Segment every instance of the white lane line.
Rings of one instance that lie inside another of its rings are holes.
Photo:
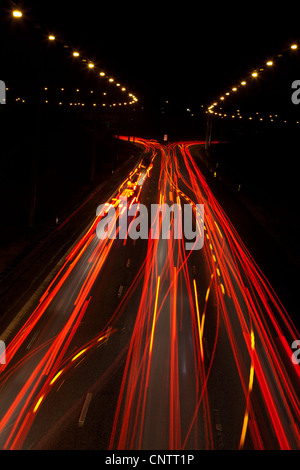
[[[83,426],[86,418],[87,413],[92,397],[92,393],[88,392],[90,393],[87,393],[83,406],[81,412],[78,422],[78,426],[81,427]]]
[[[39,332],[38,330],[33,336],[32,338],[28,344],[26,349],[30,349]]]
[[[121,297],[123,290],[124,286],[122,285],[120,285],[117,296],[120,297]]]

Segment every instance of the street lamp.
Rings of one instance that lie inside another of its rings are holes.
[[[13,17],[17,18],[21,18],[23,14],[22,13],[20,10],[14,10],[12,13]]]

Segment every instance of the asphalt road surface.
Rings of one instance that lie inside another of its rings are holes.
[[[41,281],[37,306],[19,320],[22,308],[3,329],[1,338],[6,339],[6,364],[0,365],[0,449],[300,449],[300,371],[291,359],[291,343],[300,337],[280,300],[244,245],[238,234],[211,191],[191,154],[191,148],[198,142],[181,142],[163,145],[155,141],[136,139],[143,156],[111,190],[101,211],[94,205],[94,214],[82,229],[81,233],[58,261],[49,282]],[[183,230],[190,220],[170,212],[170,220],[160,208],[177,204],[184,216],[184,206],[191,206],[195,248],[187,249],[191,237],[184,229],[180,238],[175,236],[181,219]],[[97,230],[104,219],[106,238],[100,239]],[[121,218],[126,216],[127,230],[121,239]],[[163,237],[162,227],[167,222],[170,231]],[[141,205],[147,208],[147,217],[141,217]],[[147,238],[138,236],[147,227]],[[127,218],[126,210],[137,207]]]

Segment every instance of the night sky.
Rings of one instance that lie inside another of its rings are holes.
[[[61,35],[75,47],[84,49],[97,63],[116,74],[135,90],[136,94],[146,102],[171,100],[181,106],[198,109],[202,104],[206,105],[242,74],[247,73],[261,61],[268,58],[299,38],[299,32],[296,7],[263,2],[239,3],[226,2],[225,4],[202,2],[105,2],[97,1],[81,2],[49,0],[37,1],[24,1],[19,6],[30,19],[35,19],[50,31]]]

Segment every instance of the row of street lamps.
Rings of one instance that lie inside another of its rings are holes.
[[[123,86],[117,81],[112,77],[107,75],[103,70],[100,70],[99,75],[99,77],[103,78],[105,77],[108,81],[110,84],[114,84],[120,91],[125,92],[127,91],[125,86]],[[90,69],[95,69],[97,68],[94,63],[94,62],[85,58],[81,58],[82,62],[87,63],[87,67]],[[12,11],[12,16],[17,19],[23,18],[23,14],[21,10],[17,9],[16,9]],[[138,102],[138,98],[132,93],[127,93],[128,95],[128,100],[133,102],[134,103]],[[48,36],[48,40],[52,42],[54,42],[58,40],[54,34],[49,34]],[[81,57],[81,55],[79,51],[74,49],[72,53],[73,57],[77,58]],[[65,48],[69,48],[69,46],[65,45],[64,46]]]
[[[206,112],[206,113],[215,114],[214,108],[222,103],[223,104],[225,100],[229,96],[233,93],[237,92],[239,88],[243,88],[247,85],[247,81],[246,80],[242,80],[239,84],[232,87],[231,90],[226,91],[223,95],[219,97],[219,101],[217,100],[209,106],[207,107]],[[250,76],[255,79],[260,76],[261,72],[263,72],[265,67],[261,67],[257,69],[253,71],[252,71]],[[272,67],[274,64],[273,60],[267,60],[264,65],[268,67],[266,68]],[[290,45],[290,50],[297,50],[299,46],[295,43],[294,43]],[[278,58],[282,57],[283,53],[282,55],[281,53],[277,55]]]

